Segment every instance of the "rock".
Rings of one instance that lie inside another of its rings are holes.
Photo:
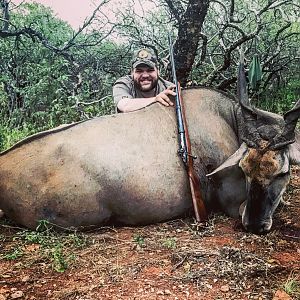
[[[277,290],[272,300],[292,300],[292,299],[286,292],[279,290]]]
[[[24,295],[25,294],[21,291],[17,291],[13,293],[12,293],[10,297],[12,298],[10,299],[18,299],[23,297]]]
[[[165,296],[166,295],[171,295],[172,293],[170,290],[166,289],[164,291]]]
[[[228,285],[224,285],[222,286],[221,286],[220,290],[223,292],[228,292],[230,289]]]
[[[28,282],[30,280],[30,276],[27,275],[25,276],[20,280],[23,282]]]

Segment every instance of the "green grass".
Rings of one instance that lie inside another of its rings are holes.
[[[284,282],[283,288],[285,292],[295,299],[300,299],[300,283],[299,278],[297,278],[289,277],[285,283]]]
[[[135,243],[140,247],[144,247],[145,245],[145,241],[144,237],[138,234],[137,234],[133,236],[133,242]]]
[[[3,258],[7,260],[15,260],[23,256],[23,252],[20,247],[19,247],[12,249],[7,253],[3,255]]]
[[[25,255],[28,256],[35,256],[49,262],[53,269],[58,272],[63,272],[69,268],[76,260],[76,249],[84,247],[87,243],[87,237],[82,234],[78,234],[76,231],[72,232],[58,232],[54,231],[50,223],[44,220],[40,222],[35,231],[27,230],[23,230],[16,232],[10,241],[5,241],[11,246],[0,255],[0,259],[11,260],[15,260]],[[31,245],[37,246],[35,251],[26,251]]]
[[[175,249],[176,247],[176,238],[167,238],[163,240],[162,243],[163,247],[167,248],[168,249]]]

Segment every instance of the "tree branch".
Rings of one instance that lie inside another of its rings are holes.
[[[168,5],[170,11],[177,21],[177,22],[181,22],[180,21],[185,12],[183,7],[181,3],[181,1],[177,0],[167,0],[163,1]]]
[[[1,3],[0,1],[2,11],[3,19],[2,18],[3,23],[2,30],[7,31],[9,27],[9,12],[8,7],[9,7],[8,3],[9,4],[7,0],[1,0]]]

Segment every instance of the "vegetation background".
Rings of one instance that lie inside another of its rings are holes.
[[[143,1],[131,0],[121,4],[114,0],[97,1],[98,5],[90,18],[86,19],[82,27],[75,31],[65,22],[55,17],[54,12],[40,4],[34,3],[22,3],[16,6],[13,1],[0,0],[1,6],[0,31],[0,150],[4,150],[19,140],[33,133],[60,125],[115,112],[111,94],[114,81],[129,72],[132,52],[139,47],[151,47],[159,57],[161,75],[168,77],[168,47],[167,36],[170,31],[174,41],[175,58],[179,80],[183,86],[198,84],[217,88],[235,94],[236,75],[240,48],[244,49],[247,68],[251,70],[254,58],[259,61],[262,75],[256,82],[252,80],[249,72],[249,92],[254,104],[263,108],[281,113],[291,106],[293,102],[299,99],[300,91],[300,52],[300,0],[225,0],[221,1],[215,0],[147,0]]]

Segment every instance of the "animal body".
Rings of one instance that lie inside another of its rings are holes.
[[[178,147],[175,109],[154,104],[136,112],[101,117],[35,135],[17,144],[0,155],[0,207],[9,218],[26,227],[35,228],[39,220],[47,220],[62,227],[84,227],[93,225],[98,226],[110,222],[135,225],[159,222],[181,216],[191,209],[192,203],[186,170],[177,152]],[[198,157],[195,161],[195,169],[201,181],[201,190],[208,210],[220,210],[232,217],[238,217],[241,204],[245,203],[242,213],[242,221],[247,230],[260,233],[271,229],[272,215],[288,182],[290,164],[299,162],[299,141],[279,149],[256,148],[249,142],[250,146],[244,143],[246,130],[242,110],[238,103],[230,97],[220,92],[205,88],[183,90],[183,96],[193,154]],[[256,111],[260,125],[266,123],[273,128],[273,138],[285,128],[283,119],[273,114]]]

